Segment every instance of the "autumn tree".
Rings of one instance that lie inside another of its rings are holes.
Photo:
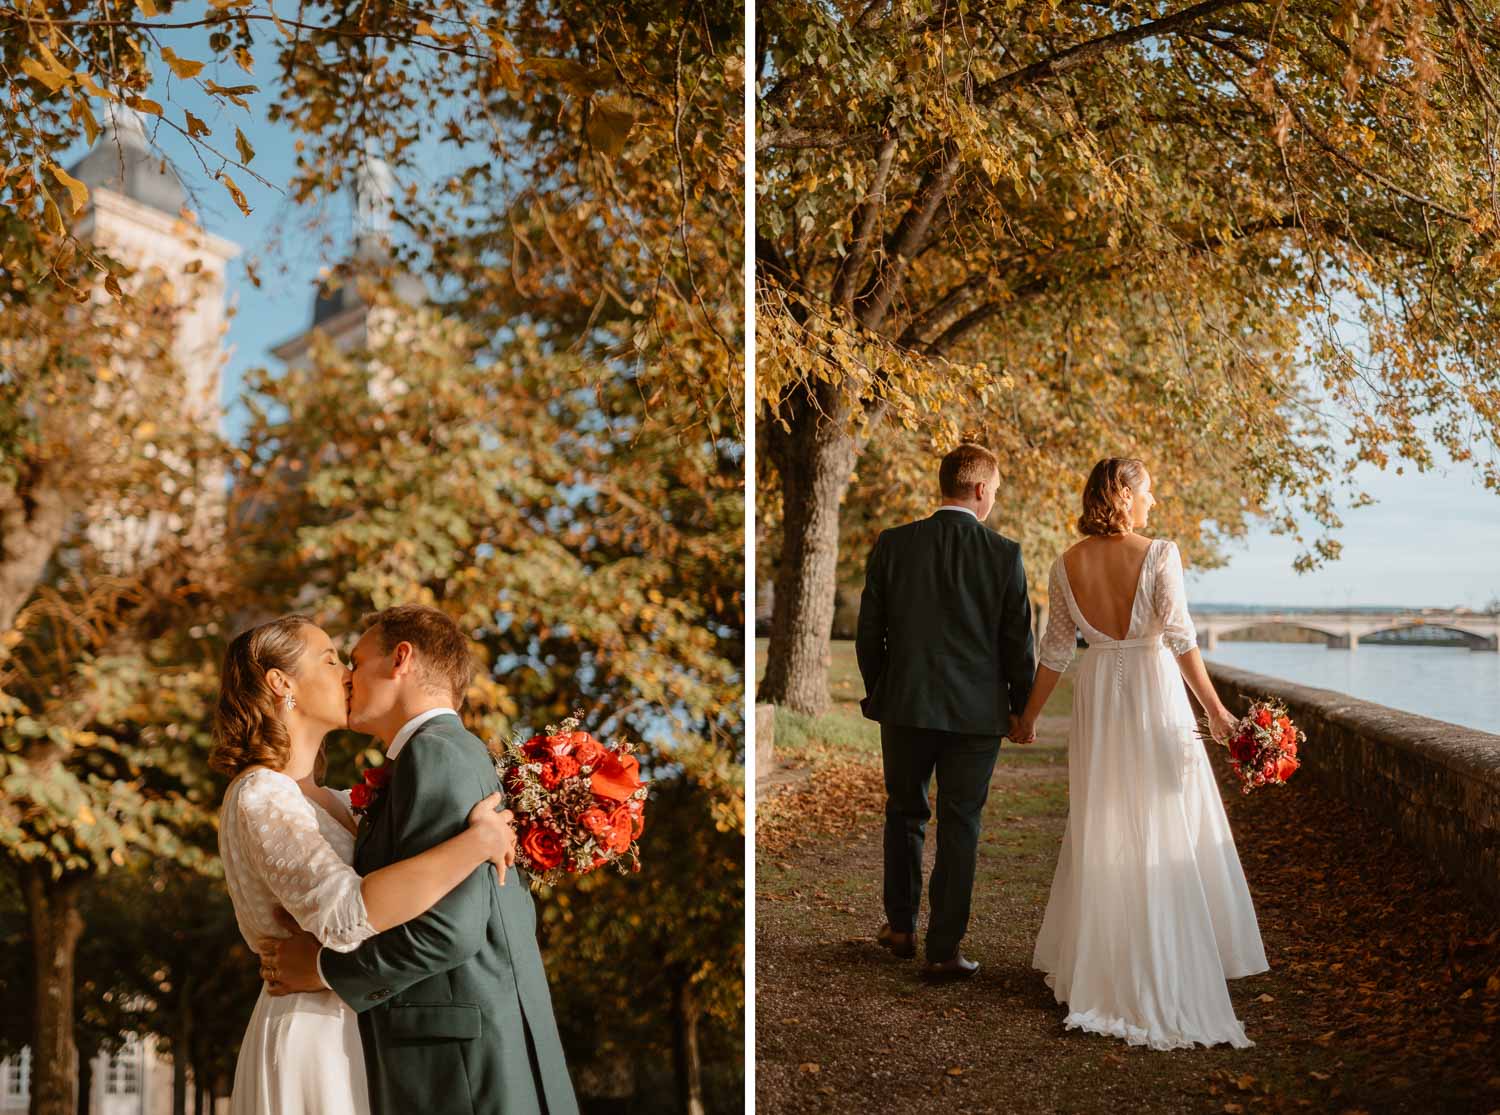
[[[1336,556],[1340,507],[1363,500],[1347,479],[1359,462],[1431,464],[1435,448],[1480,463],[1496,488],[1495,270],[1496,24],[1467,3],[1278,4],[1213,0],[1192,4],[961,5],[937,3],[775,4],[761,9],[758,33],[757,384],[766,505],[783,540],[774,575],[772,644],[761,696],[810,712],[827,705],[826,655],[841,514],[852,476],[878,487],[862,456],[873,437],[930,506],[932,461],[966,432],[983,438],[1003,460],[1000,522],[1026,540],[1033,571],[1058,550],[1084,467],[1102,455],[1147,456],[1165,494],[1166,528],[1201,558],[1259,514],[1289,533],[1310,522],[1303,565]]]

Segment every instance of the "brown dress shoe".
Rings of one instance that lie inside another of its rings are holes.
[[[966,958],[960,953],[956,953],[952,959],[941,962],[930,962],[924,965],[922,971],[923,977],[930,980],[947,980],[966,979],[971,977],[979,970],[979,964]]]
[[[897,957],[903,959],[910,959],[916,957],[916,937],[914,933],[905,933],[894,931],[888,923],[881,927],[876,939],[879,944],[890,951]]]

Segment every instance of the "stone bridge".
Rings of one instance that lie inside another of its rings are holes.
[[[1418,628],[1451,632],[1467,641],[1472,650],[1500,651],[1500,615],[1469,612],[1432,610],[1380,613],[1346,611],[1218,612],[1206,609],[1190,609],[1201,647],[1215,649],[1220,636],[1250,627],[1276,625],[1302,628],[1325,636],[1329,648],[1356,649],[1361,639],[1375,633]]]

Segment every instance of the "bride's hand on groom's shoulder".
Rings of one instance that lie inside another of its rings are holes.
[[[476,832],[483,843],[487,860],[495,865],[500,886],[505,884],[507,868],[515,863],[517,843],[514,814],[510,809],[497,809],[503,802],[503,796],[498,791],[479,802],[471,809],[467,819],[470,829]]]

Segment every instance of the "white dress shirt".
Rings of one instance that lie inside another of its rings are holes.
[[[973,509],[967,506],[948,504],[944,504],[940,506],[939,510],[952,510],[963,511],[978,519],[980,518]]]
[[[439,707],[426,710],[413,716],[401,727],[393,738],[385,753],[388,761],[393,762],[410,739],[423,724],[434,717],[445,714],[457,716],[457,711],[444,707]],[[316,955],[316,964],[319,981],[325,989],[331,989],[323,975],[321,964],[322,947]]]

